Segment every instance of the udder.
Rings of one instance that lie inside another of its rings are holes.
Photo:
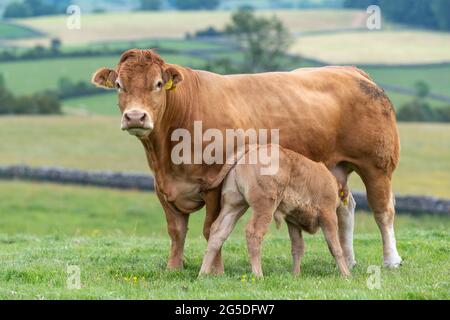
[[[200,184],[185,181],[177,180],[179,181],[173,180],[171,182],[167,182],[164,186],[161,191],[165,197],[165,200],[174,205],[180,211],[188,213],[199,210],[203,207],[204,203],[202,196],[200,192]]]

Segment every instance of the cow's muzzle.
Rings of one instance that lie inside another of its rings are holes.
[[[144,111],[138,110],[132,110],[124,112],[122,119],[121,126],[122,130],[127,130],[130,134],[138,136],[142,136],[147,132],[153,129],[153,123],[148,113]]]

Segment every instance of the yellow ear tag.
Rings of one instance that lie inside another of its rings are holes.
[[[173,87],[173,82],[172,78],[168,80],[164,86],[165,89],[167,90],[171,90]]]
[[[346,207],[348,204],[348,197],[347,197],[343,200],[343,203]]]
[[[108,79],[107,78],[105,85],[105,86],[109,88],[113,88],[114,86],[114,84]]]

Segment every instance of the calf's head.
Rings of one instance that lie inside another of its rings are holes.
[[[118,93],[119,107],[122,113],[121,128],[136,136],[141,137],[152,131],[159,118],[161,117],[166,105],[167,93],[169,90],[173,90],[182,79],[181,73],[173,66],[168,65],[155,53],[151,50],[144,50],[132,49],[123,53],[116,69],[101,68],[94,73],[92,81],[96,86],[108,89],[116,89]]]

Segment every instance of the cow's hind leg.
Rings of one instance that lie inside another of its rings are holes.
[[[395,211],[393,194],[391,190],[391,179],[384,174],[379,172],[367,175],[364,181],[367,191],[367,195],[370,207],[373,209],[374,216],[381,233],[383,245],[383,250],[384,266],[395,268],[401,265],[402,260],[397,250],[394,229],[394,223]]]
[[[300,270],[301,260],[303,256],[305,248],[301,228],[300,230],[297,226],[287,221],[288,230],[291,242],[291,249],[293,261],[293,272],[295,275],[300,273]]]
[[[354,221],[355,213],[356,203],[351,193],[349,191],[348,197],[348,201],[346,204],[342,202],[341,203],[337,210],[338,223],[339,227],[339,237],[346,261],[349,268],[353,268],[356,264],[353,246]]]

